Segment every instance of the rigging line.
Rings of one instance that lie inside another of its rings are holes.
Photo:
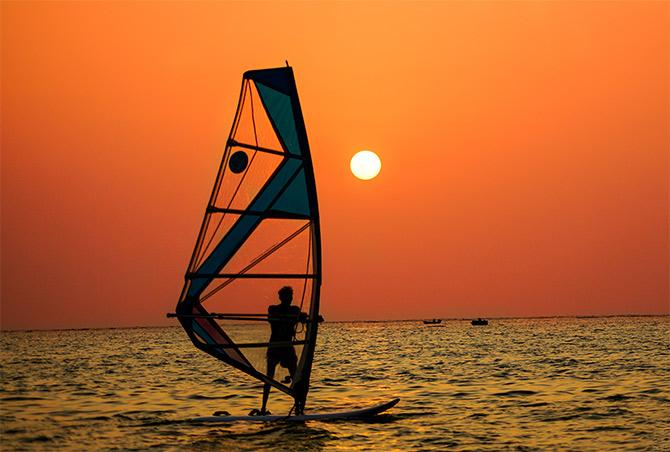
[[[305,274],[309,273],[310,262],[311,256],[312,236],[311,231],[311,221],[310,223],[310,232],[308,242],[308,252],[306,269]],[[300,306],[300,310],[302,311],[303,306],[304,302],[304,298],[306,293],[307,277],[304,281],[302,296]]]
[[[234,192],[226,205],[226,209],[230,209],[230,207],[234,201],[253,163],[258,151],[254,150],[251,158]],[[250,81],[246,81],[249,88],[249,95],[251,110],[252,127],[253,127],[255,145],[258,147],[258,141],[255,120],[253,91],[249,86]],[[214,238],[225,218],[226,212],[223,213],[209,240],[203,250],[203,256],[206,254],[210,247]]]
[[[205,237],[206,229],[209,225],[209,216],[206,211],[198,236],[188,268],[193,269],[201,264],[202,256],[202,243]],[[227,142],[224,151],[224,155],[219,168],[215,182],[208,204],[215,204],[217,199],[221,181],[225,172],[226,164],[228,157],[228,147]],[[229,139],[236,134],[237,129],[239,125],[241,113],[246,95],[248,81],[243,81],[241,92],[232,126],[229,135]],[[184,290],[187,288],[184,285]]]
[[[310,221],[310,232],[308,240],[308,250],[307,263],[306,267],[305,274],[309,273],[310,262],[311,256],[311,248],[312,236],[311,232],[312,227]],[[304,278],[303,288],[299,310],[302,312],[304,303],[304,300],[306,292],[306,288],[308,279]],[[298,324],[296,324],[294,330],[294,338],[297,334],[301,334],[304,330],[304,325],[300,325],[300,330],[298,330]]]
[[[253,100],[253,93],[250,89],[251,109],[252,123],[254,135],[254,139],[256,147],[260,147],[258,142],[256,126],[255,121],[254,105]]]
[[[229,139],[236,135],[241,119],[241,113],[243,109],[249,82],[248,79],[243,85],[241,96],[237,109],[229,137],[224,149],[224,155],[222,163],[216,178],[212,194],[209,201],[209,205],[215,205],[217,201],[222,180],[225,174],[230,155],[230,148],[228,144]],[[211,216],[206,211],[203,223],[205,227],[201,230],[202,238],[200,235],[196,244],[196,250],[189,266],[189,270],[194,270],[202,264],[203,257],[213,237],[218,230],[224,218],[220,219],[206,247],[202,248],[202,243],[204,239],[204,234],[209,226]]]
[[[273,253],[304,231],[309,224],[309,222],[302,226],[296,231],[286,238],[276,244],[272,246],[262,253],[249,264],[241,273],[245,273]]]
[[[237,131],[239,127],[241,120],[241,112],[243,108],[246,97],[246,93],[248,89],[249,82],[247,79],[245,82],[245,87],[243,96],[239,106],[238,107],[238,111],[236,112],[236,116],[234,120],[234,126],[229,138],[231,138],[237,135]]]
[[[271,247],[255,259],[238,273],[243,274],[250,270],[265,259],[305,230],[310,225],[310,221],[305,224],[296,231],[281,241]],[[235,280],[235,278],[229,278],[222,283],[207,294],[201,297],[200,302],[202,303]]]
[[[249,171],[258,152],[259,151],[255,150],[237,186],[226,207],[226,209],[229,209],[238,193]],[[249,88],[249,92],[251,111],[252,126],[254,134],[254,139],[257,148],[258,146],[257,134],[256,130],[255,119],[254,107],[253,92],[252,88]],[[223,216],[225,218],[225,211]]]
[[[225,215],[225,211],[224,214],[220,217],[205,246],[200,248],[197,260],[193,268],[189,270],[195,271],[202,263],[211,243],[223,222]],[[230,154],[229,149],[226,149],[226,152],[224,156],[224,172],[227,165],[228,160],[229,162]],[[205,219],[206,217],[206,229],[209,225],[212,214],[206,210]],[[218,197],[218,191],[217,194],[215,198]]]
[[[241,100],[240,101],[234,122],[233,129],[225,145],[226,154],[225,158],[230,159],[230,147],[229,145],[230,139],[236,136],[242,119],[242,115],[247,95],[247,91],[251,92],[248,79],[247,81],[246,79]],[[224,165],[223,170],[217,179],[215,185],[216,189],[215,196],[210,201],[210,205],[215,205],[218,200],[220,186],[226,171],[227,165]],[[250,98],[251,94],[249,94]]]

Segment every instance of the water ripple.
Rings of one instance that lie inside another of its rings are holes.
[[[371,421],[311,422],[302,425],[244,424],[216,427],[192,424],[189,419],[223,410],[239,415],[259,406],[262,385],[194,349],[180,328],[153,328],[2,333],[0,337],[0,430],[3,450],[101,449],[142,450],[153,448],[176,450],[318,450],[323,449],[372,450],[542,450],[553,449],[592,450],[625,449],[670,450],[670,347],[670,322],[668,317],[624,317],[618,318],[493,320],[487,328],[473,328],[467,321],[447,321],[437,327],[425,327],[419,322],[325,323],[320,331],[308,407],[312,411],[349,409],[400,396],[402,402],[387,414]],[[291,402],[273,390],[270,408],[277,415],[288,411]]]

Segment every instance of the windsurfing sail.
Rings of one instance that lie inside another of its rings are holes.
[[[319,216],[314,174],[306,131],[292,68],[286,67],[244,72],[238,106],[224,153],[185,278],[175,315],[196,347],[229,365],[292,396],[297,406],[303,407],[307,396],[318,328],[321,275],[321,254]],[[284,286],[291,286],[294,292],[293,303],[303,314],[300,322],[290,319],[292,325],[297,325],[292,340],[271,344],[268,306],[278,304],[277,291]],[[267,376],[267,352],[269,347],[293,347],[297,354],[297,367],[292,379],[286,378],[287,371],[279,366],[273,378]]]

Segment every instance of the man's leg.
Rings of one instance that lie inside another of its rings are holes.
[[[294,354],[294,359],[292,359],[289,363],[288,369],[291,380],[293,380],[296,372],[297,364],[297,356],[296,358]]]
[[[262,404],[261,410],[261,414],[266,414],[266,408],[269,395],[272,386],[265,382],[263,389]],[[272,379],[274,376],[276,364],[277,364],[274,359],[268,357],[267,362],[267,377]]]
[[[297,357],[294,349],[292,348],[289,350],[287,350],[281,361],[281,366],[287,369],[290,375],[286,377],[281,382],[287,384],[293,381],[296,372],[297,364]]]

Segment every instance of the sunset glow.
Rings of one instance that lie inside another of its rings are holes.
[[[328,320],[668,313],[669,42],[667,2],[201,2],[6,2],[2,7],[2,329],[156,325],[174,325],[163,315],[174,308],[235,114],[242,74],[248,69],[284,66],[287,59],[294,69],[314,167],[322,229],[323,259],[322,313]],[[346,164],[363,145],[377,151],[384,160],[384,171],[369,184],[351,176]],[[244,173],[254,154],[247,149],[230,162],[229,170]]]

